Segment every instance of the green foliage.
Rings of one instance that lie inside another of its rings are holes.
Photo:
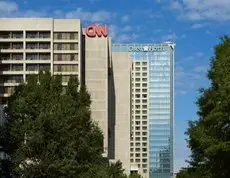
[[[195,121],[189,123],[189,128],[187,132],[188,138],[188,145],[192,152],[191,159],[189,162],[194,174],[194,172],[197,173],[197,177],[220,178],[226,178],[230,177],[229,161],[230,159],[230,94],[230,37],[226,36],[221,38],[221,42],[215,48],[215,55],[211,61],[211,67],[208,73],[208,77],[211,81],[211,85],[209,88],[200,90],[201,94],[198,100],[197,104],[199,108],[198,112],[199,120]],[[188,170],[182,170],[178,176],[178,178],[184,174],[192,175],[191,171],[187,169]]]
[[[211,178],[209,174],[202,169],[197,168],[193,168],[189,167],[190,168],[184,168],[181,170],[180,171],[177,175],[176,178]]]
[[[134,174],[130,174],[129,177],[130,178],[142,178],[141,175],[140,175],[137,173],[132,173]]]
[[[117,163],[112,163],[109,167],[108,172],[108,176],[111,178],[126,178],[126,175],[124,175],[124,169],[122,167],[122,163],[119,161],[115,162]]]
[[[90,103],[91,105],[90,97],[85,86],[80,87],[77,78],[71,77],[67,87],[63,92],[60,76],[52,77],[49,72],[39,73],[39,76],[30,76],[26,84],[22,84],[17,88],[15,93],[10,97],[8,105],[5,111],[6,115],[6,123],[1,140],[1,144],[5,149],[6,153],[11,156],[12,172],[19,177],[38,178],[53,177],[94,178],[98,177],[105,178],[123,178],[123,171],[120,161],[114,165],[109,166],[108,160],[102,157],[103,149],[103,136],[102,132],[97,125],[91,120]]]

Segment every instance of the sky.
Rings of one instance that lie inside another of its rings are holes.
[[[0,17],[42,17],[65,18],[77,18],[81,19],[83,23],[83,27],[91,23],[102,24],[107,24],[109,27],[109,36],[112,36],[113,42],[122,43],[159,43],[167,41],[172,41],[176,43],[175,54],[175,149],[175,170],[177,171],[182,167],[186,166],[185,160],[189,158],[190,153],[187,147],[184,133],[188,126],[188,120],[193,120],[197,119],[197,107],[195,103],[199,95],[198,88],[206,88],[210,85],[206,76],[210,61],[214,53],[213,47],[219,43],[220,36],[225,35],[229,35],[230,23],[230,0],[113,0],[24,0],[19,0],[5,1],[0,0]]]

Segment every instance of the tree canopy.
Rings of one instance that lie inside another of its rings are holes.
[[[191,178],[195,175],[200,178],[226,178],[230,177],[230,171],[229,167],[230,163],[230,37],[226,36],[222,36],[219,44],[215,46],[215,54],[211,61],[210,68],[208,72],[208,78],[212,84],[209,88],[200,90],[200,96],[197,101],[199,109],[197,113],[200,118],[196,121],[189,121],[189,127],[186,134],[188,135],[188,145],[191,150],[191,158],[189,161],[189,168],[183,170],[176,176],[179,178]]]
[[[41,178],[49,177],[98,178],[121,178],[125,177],[122,167],[120,162],[110,165],[107,158],[103,158],[103,135],[96,123],[92,121],[90,107],[91,102],[90,97],[85,86],[79,86],[78,78],[71,77],[67,86],[63,88],[60,76],[53,76],[48,72],[40,72],[38,76],[33,75],[29,76],[27,82],[19,86],[11,97],[5,110],[6,121],[3,127],[1,138],[1,144],[5,151],[11,158],[7,162],[10,166],[10,170],[16,177]],[[7,165],[3,161],[1,165]]]

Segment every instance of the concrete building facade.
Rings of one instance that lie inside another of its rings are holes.
[[[82,30],[81,23],[78,19],[27,18],[3,19],[0,22],[0,96],[1,114],[3,115],[2,107],[7,103],[7,99],[21,82],[25,82],[29,74],[37,74],[41,70],[49,69],[52,75],[62,75],[62,81],[63,85],[67,85],[68,80],[71,75],[77,76],[81,84],[85,84],[91,96],[92,103],[91,107],[92,113],[92,119],[97,122],[104,135],[104,156],[108,157],[111,161],[121,160],[126,173],[138,172],[145,178],[169,178],[173,169],[173,79],[174,44],[170,43],[158,44],[112,44],[110,37],[107,34],[107,28],[99,26],[92,25]]]
[[[31,74],[38,74],[39,71],[48,69],[54,75],[62,74],[62,79],[63,85],[66,85],[69,78],[72,75],[78,76],[79,80],[81,79],[81,70],[80,66],[81,60],[81,29],[80,20],[43,19],[0,19],[1,26],[0,27],[0,45],[1,65],[0,70],[1,74],[0,87],[0,104],[6,104],[7,100],[14,90],[15,86],[18,86],[21,82],[26,81],[27,76]]]

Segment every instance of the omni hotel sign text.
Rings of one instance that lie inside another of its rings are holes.
[[[128,48],[128,52],[157,52],[164,51],[164,48],[163,47],[155,46],[129,46]]]

